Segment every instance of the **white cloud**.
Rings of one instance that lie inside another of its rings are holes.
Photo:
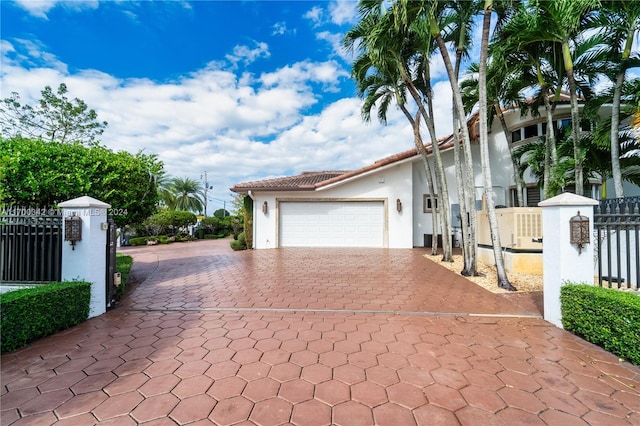
[[[255,61],[260,58],[268,58],[270,55],[269,48],[267,44],[263,42],[254,42],[255,48],[244,45],[238,45],[234,47],[232,54],[226,55],[226,59],[233,64],[236,65],[240,63],[247,65]]]
[[[75,11],[87,9],[95,9],[99,7],[99,0],[72,0],[74,1],[66,0],[15,0],[16,5],[28,11],[32,16],[47,20],[48,20],[47,12],[58,6],[66,8]]]
[[[334,86],[339,78],[347,78],[347,73],[336,61],[316,62],[300,62],[257,76],[245,73],[240,75],[211,63],[206,67],[172,81],[160,83],[145,79],[120,79],[96,70],[83,70],[73,74],[56,58],[42,51],[36,52],[22,45],[14,45],[4,42],[2,46],[2,82],[0,97],[5,98],[14,90],[20,94],[22,102],[33,104],[40,98],[40,92],[46,84],[55,89],[62,81],[68,85],[68,98],[78,97],[98,112],[99,119],[108,121],[109,125],[102,137],[102,143],[114,150],[140,151],[157,154],[169,175],[199,179],[202,172],[208,171],[209,181],[214,187],[212,198],[230,199],[228,188],[237,183],[312,170],[357,169],[384,157],[413,147],[412,132],[404,116],[393,106],[388,111],[388,125],[382,126],[374,118],[370,124],[363,123],[360,113],[361,99],[344,98],[311,115],[305,112],[318,102],[317,84],[325,91]],[[451,129],[450,107],[451,96],[448,82],[435,84],[437,130],[440,137]],[[6,54],[39,57],[39,61],[49,60],[52,66],[22,67],[18,61],[7,58]]]
[[[357,22],[357,8],[358,2],[351,0],[334,0],[329,5],[329,11],[331,18],[331,22],[338,25],[353,24]]]
[[[323,21],[324,11],[323,9],[317,6],[313,6],[307,13],[305,13],[303,17],[311,21],[316,25],[320,25]]]
[[[274,24],[272,28],[273,28],[272,35],[284,35],[287,31],[287,27],[285,22],[276,22],[278,23]]]

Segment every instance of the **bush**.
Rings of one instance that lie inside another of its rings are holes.
[[[246,241],[246,237],[244,232],[243,232],[238,235],[238,239],[236,240],[231,241],[230,245],[233,250],[235,251],[244,250],[247,248]]]
[[[91,283],[75,281],[73,282],[53,283],[32,288],[23,289],[10,292],[3,295],[0,301],[0,327],[2,331],[0,341],[0,352],[5,353],[19,348],[38,339],[55,333],[85,321],[89,316],[91,293]]]
[[[131,256],[127,256],[120,253],[116,253],[116,271],[120,273],[121,277],[121,283],[117,290],[116,295],[116,300],[120,300],[123,296],[126,289],[126,285],[128,281],[130,271],[132,267],[133,262],[133,258]]]
[[[561,306],[563,328],[623,358],[636,365],[640,365],[640,309],[640,299],[638,295],[590,285],[566,285],[561,288]]]
[[[135,246],[146,245],[147,241],[147,237],[133,237],[129,239],[129,242],[131,246]]]

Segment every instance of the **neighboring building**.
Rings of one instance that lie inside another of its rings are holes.
[[[368,247],[407,248],[428,246],[433,235],[432,224],[432,210],[424,166],[416,150],[412,149],[388,157],[355,171],[327,171],[305,172],[299,175],[237,184],[231,190],[251,197],[254,202],[254,249],[282,247]],[[494,121],[489,136],[492,181],[496,205],[509,207],[514,205],[515,189],[512,164],[507,143],[518,145],[538,139],[546,131],[544,114],[535,118],[520,116],[520,110],[505,111],[505,118],[511,134],[505,136],[498,121]],[[453,159],[452,137],[440,140],[449,188],[454,236],[459,235],[460,222],[458,216],[459,208]],[[480,162],[479,145],[473,144],[473,151],[477,208],[481,209],[483,189]],[[525,199],[527,206],[535,206],[542,199],[540,191],[531,176],[524,176],[527,184]],[[570,106],[560,102],[555,113],[559,129],[566,128],[570,123]],[[585,189],[586,195],[598,199],[601,182],[597,181]]]

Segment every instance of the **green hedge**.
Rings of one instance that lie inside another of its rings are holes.
[[[590,285],[566,285],[561,288],[561,306],[563,328],[599,346],[636,365],[640,365],[640,296],[612,289],[597,287]]]
[[[17,290],[3,294],[0,300],[0,326],[1,330],[0,347],[0,352],[5,353],[19,348],[31,342],[78,324],[87,320],[89,314],[91,293],[91,283],[75,281],[73,282],[53,283],[32,288]]]
[[[126,288],[130,271],[132,267],[133,262],[133,258],[131,256],[127,256],[120,253],[116,253],[116,271],[121,274],[121,285],[117,287],[116,300],[120,300],[124,295]]]

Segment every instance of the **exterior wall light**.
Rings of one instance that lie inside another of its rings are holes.
[[[396,202],[396,208],[398,213],[402,212],[402,203],[400,199],[397,199]]]
[[[64,241],[70,241],[73,250],[75,250],[75,243],[82,240],[82,219],[74,214],[65,218],[65,228]]]
[[[570,243],[577,244],[579,253],[580,255],[584,244],[590,244],[589,227],[589,218],[580,214],[579,210],[576,215],[570,219]]]
[[[263,205],[262,206],[262,211],[264,215],[265,213],[265,216],[268,212],[268,205],[267,201],[264,201]]]

